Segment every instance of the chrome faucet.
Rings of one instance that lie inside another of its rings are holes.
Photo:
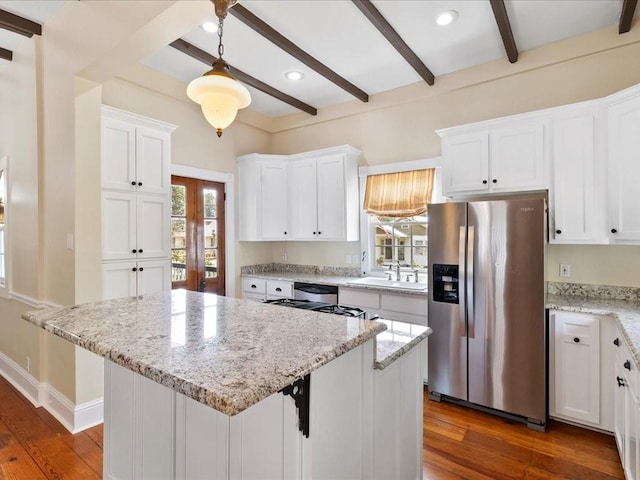
[[[419,270],[417,269],[413,271],[415,278],[415,283],[418,283],[419,281]]]
[[[389,266],[389,270],[392,270],[392,267],[396,266],[396,281],[401,282],[400,263],[398,262],[394,264],[392,262]]]

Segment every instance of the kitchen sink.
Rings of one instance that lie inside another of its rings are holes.
[[[426,290],[428,284],[419,282],[419,283],[411,281],[405,282],[390,280],[378,277],[364,277],[353,280],[347,282],[347,284],[356,285],[366,285],[397,289],[402,290]]]

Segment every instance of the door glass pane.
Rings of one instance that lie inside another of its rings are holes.
[[[172,191],[172,216],[186,216],[186,208],[185,201],[186,187],[181,185],[172,185],[171,189]]]
[[[217,248],[217,220],[205,220],[204,225],[204,236],[205,234],[204,243],[205,248]]]
[[[186,227],[187,223],[186,216],[186,187],[181,185],[171,185],[172,199],[171,236],[172,260],[172,282],[181,281],[186,281],[187,277],[186,254]]]
[[[179,281],[185,281],[187,277],[186,262],[186,250],[182,249],[172,249],[172,282]]]
[[[217,256],[217,249],[211,248],[205,248],[205,278],[214,278],[218,276],[218,272],[217,269],[218,265]]]
[[[204,218],[217,218],[217,191],[212,189],[207,189],[203,189],[204,211]]]

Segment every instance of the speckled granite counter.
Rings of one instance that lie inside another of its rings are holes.
[[[175,290],[156,294],[25,313],[22,318],[56,335],[228,415],[235,415],[339,356],[373,338],[387,327],[380,323],[303,310],[286,308],[189,291]]]
[[[640,369],[640,302],[638,301],[567,295],[547,294],[546,301],[546,308],[555,310],[602,315],[608,315],[614,317],[629,347],[636,364]]]
[[[381,370],[389,366],[397,359],[417,345],[429,335],[432,333],[431,328],[419,325],[396,321],[386,320],[378,320],[387,326],[387,330],[378,334],[376,338],[376,355],[375,368]]]

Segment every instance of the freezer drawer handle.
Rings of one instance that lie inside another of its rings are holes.
[[[580,342],[580,338],[578,337],[574,337],[573,340],[575,343],[579,343]]]
[[[624,387],[625,385],[623,378],[622,378],[619,376],[616,377],[618,387]]]
[[[629,360],[628,360],[626,361],[625,361],[623,365],[625,369],[629,370],[630,372],[631,368],[631,365]]]
[[[620,346],[620,342],[619,338],[617,338],[613,340],[614,345],[616,346]]]

